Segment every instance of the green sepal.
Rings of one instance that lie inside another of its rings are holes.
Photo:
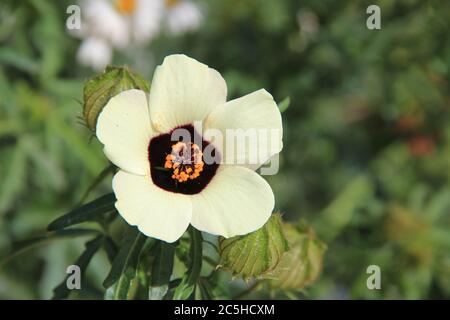
[[[253,232],[243,236],[238,236],[226,239],[221,237],[219,240],[220,260],[220,266],[229,271],[235,276],[239,276],[246,280],[252,277],[260,277],[274,269],[280,261],[283,254],[288,249],[288,245],[283,233],[281,225],[281,215],[278,213],[274,213],[263,227]]]
[[[308,226],[305,221],[300,221],[299,225],[295,226],[286,222],[283,226],[284,232],[289,243],[289,250],[283,256],[279,264],[267,277],[272,288],[278,288],[286,290],[300,290],[314,282],[318,277],[322,269],[323,261],[323,257],[326,249],[326,245],[322,241],[318,239],[313,229]]]
[[[149,91],[149,86],[148,82],[130,70],[126,67],[122,67],[108,66],[103,73],[87,80],[85,83],[83,93],[83,116],[87,126],[94,131],[96,127],[97,118],[103,108],[111,98],[123,91],[131,89],[138,89],[147,92]]]

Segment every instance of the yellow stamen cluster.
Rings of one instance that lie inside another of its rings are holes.
[[[176,142],[172,147],[172,152],[166,156],[166,159],[164,167],[168,169],[173,169],[172,178],[180,182],[185,182],[199,177],[201,172],[203,171],[204,163],[202,159],[203,154],[200,149],[196,144],[190,143]]]
[[[123,14],[129,15],[132,14],[134,12],[136,5],[135,0],[118,0],[116,1],[117,9]]]

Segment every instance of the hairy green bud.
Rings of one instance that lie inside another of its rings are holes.
[[[112,97],[123,91],[131,89],[139,89],[148,92],[149,90],[149,83],[143,79],[138,75],[129,70],[127,67],[120,67],[108,66],[102,74],[93,77],[87,80],[84,86],[83,95],[83,116],[86,123],[89,128],[94,131],[96,127],[97,118],[103,108]]]
[[[229,271],[235,276],[239,276],[246,280],[252,277],[258,277],[273,270],[280,261],[282,256],[288,247],[287,243],[282,230],[281,221],[281,217],[279,213],[274,213],[262,228],[243,236],[238,236],[226,239],[221,237],[219,240],[219,246],[221,258],[220,261],[220,266]]]

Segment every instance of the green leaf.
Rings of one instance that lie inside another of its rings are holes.
[[[81,283],[83,283],[83,279],[85,275],[87,266],[88,266],[92,258],[101,246],[104,240],[103,236],[99,236],[92,240],[87,242],[85,246],[85,250],[77,260],[74,264],[78,266],[82,272],[81,275]],[[71,291],[67,286],[67,282],[68,276],[53,290],[54,294],[52,299],[58,300],[62,299],[66,299],[69,295]]]
[[[58,191],[64,188],[67,180],[62,169],[56,161],[47,153],[41,141],[31,134],[23,134],[21,140],[21,145],[26,151],[26,153],[33,167],[33,173],[39,174],[39,178],[35,178],[40,183],[44,183],[41,188],[46,189],[51,189],[48,191]]]
[[[57,135],[64,144],[69,150],[73,156],[81,160],[85,168],[90,174],[95,175],[104,168],[105,160],[99,152],[93,152],[93,146],[86,143],[85,136],[80,134],[74,130],[72,125],[63,119],[61,115],[56,112],[48,115],[48,119],[44,120],[48,123],[48,130],[50,130],[52,135]]]
[[[186,274],[183,278],[181,284],[176,288],[173,299],[176,300],[185,300],[189,298],[195,289],[196,284],[201,272],[203,256],[202,251],[202,244],[203,240],[201,232],[190,226],[189,231],[191,240],[189,257],[190,255],[190,265],[188,270]]]
[[[47,228],[47,230],[52,231],[62,229],[72,225],[77,224],[88,221],[92,221],[96,219],[99,215],[113,212],[115,209],[114,203],[116,199],[114,193],[109,193],[94,200],[89,203],[77,208],[62,216],[53,221]]]
[[[61,230],[48,234],[44,236],[31,239],[15,243],[10,253],[6,256],[0,260],[0,269],[6,264],[14,258],[32,249],[52,242],[58,240],[62,239],[80,237],[95,234],[99,234],[98,230],[86,229],[67,229],[65,230]]]
[[[28,73],[33,74],[37,72],[39,68],[38,64],[35,60],[30,57],[26,56],[22,53],[7,47],[3,47],[0,51],[0,63],[4,65],[8,65]]]
[[[289,96],[287,97],[281,101],[278,105],[280,113],[282,113],[286,111],[290,105],[290,98]]]
[[[84,202],[91,192],[111,173],[114,174],[114,170],[115,166],[111,164],[110,164],[99,173],[99,174],[94,180],[88,188],[81,198],[80,203],[80,205]]]
[[[36,11],[40,18],[36,20],[36,23],[30,31],[33,38],[41,37],[46,39],[46,41],[39,41],[35,43],[36,46],[40,52],[40,75],[43,81],[56,76],[57,73],[64,64],[64,48],[63,44],[65,40],[66,34],[62,28],[57,27],[61,25],[58,15],[58,9],[46,0],[31,0],[30,3],[36,10]]]
[[[109,261],[112,263],[117,255],[118,251],[117,247],[112,238],[108,236],[105,236],[103,247],[107,255]]]
[[[213,300],[214,296],[212,290],[211,285],[208,280],[209,279],[204,278],[200,278],[198,282],[198,287],[197,285],[195,296],[196,294],[196,300]]]
[[[141,233],[135,228],[125,239],[120,249],[113,262],[110,272],[105,280],[104,279],[103,285],[106,289],[114,285],[115,285],[113,299],[127,299],[138,269],[139,257],[142,249],[147,239],[145,235]]]
[[[174,261],[175,249],[175,245],[172,243],[167,243],[162,241],[158,243],[156,250],[155,257],[152,269],[151,280],[151,285],[149,291],[149,300],[162,300],[166,294],[169,287],[170,277],[172,273]]]
[[[366,204],[369,199],[373,196],[373,183],[368,175],[359,175],[352,180],[348,185],[344,187],[342,191],[323,211],[317,220],[316,220],[314,225],[317,232],[320,235],[328,242],[335,238],[351,220],[352,217],[355,212]]]
[[[20,140],[14,150],[9,162],[8,166],[1,169],[0,174],[1,177],[0,182],[0,216],[8,209],[16,199],[18,195],[22,190],[26,179],[26,173],[27,155],[24,148],[23,149]],[[1,155],[6,155],[3,151]]]

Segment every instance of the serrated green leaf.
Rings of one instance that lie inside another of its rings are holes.
[[[191,226],[189,229],[190,239],[191,242],[189,255],[190,259],[190,265],[188,270],[186,274],[183,278],[181,283],[176,289],[173,298],[175,300],[185,300],[189,298],[194,291],[201,271],[203,258],[203,253],[202,246],[203,238],[201,232],[197,230]]]
[[[83,279],[85,275],[88,266],[92,258],[102,245],[104,239],[103,236],[99,236],[94,239],[87,242],[85,246],[85,250],[84,251],[74,264],[80,268],[81,272],[81,283],[83,283]],[[52,299],[56,300],[65,299],[70,295],[71,291],[67,286],[68,275],[53,291],[54,294]]]
[[[93,221],[97,219],[100,215],[113,212],[115,208],[114,204],[116,200],[114,193],[109,193],[94,200],[80,207],[75,209],[64,215],[58,218],[52,222],[48,225],[47,230],[52,231],[62,229],[72,225],[77,224],[88,221]]]
[[[158,243],[155,254],[155,259],[152,268],[151,281],[151,285],[149,291],[149,300],[162,300],[166,294],[169,287],[170,277],[172,273],[174,261],[175,249],[175,245],[172,243],[167,243],[162,241]]]
[[[145,235],[141,233],[135,228],[125,239],[120,249],[113,262],[110,272],[105,280],[104,279],[103,285],[106,289],[114,285],[115,287],[113,298],[114,300],[122,299],[126,299],[130,298],[130,291],[135,286],[136,276],[138,268],[140,254],[147,239]]]

